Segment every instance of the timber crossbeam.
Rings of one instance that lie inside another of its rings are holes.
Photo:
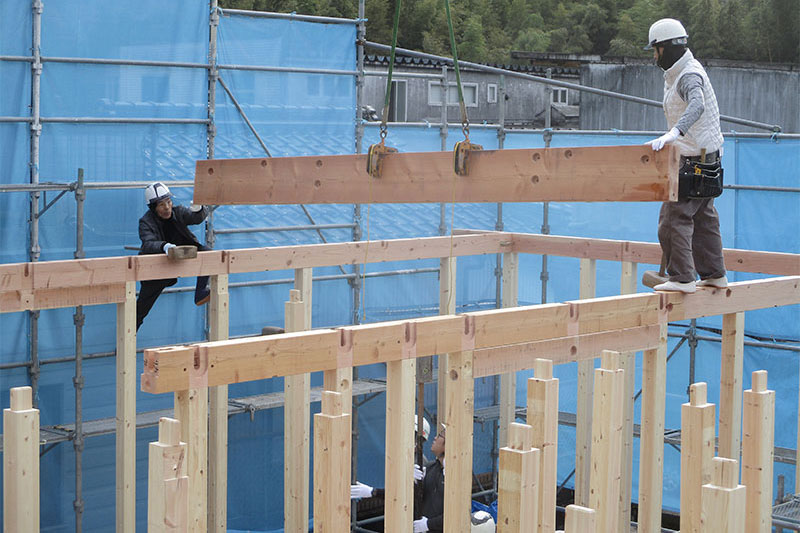
[[[656,153],[647,145],[491,150],[477,151],[470,153],[469,174],[456,176],[451,152],[388,153],[382,156],[382,169],[380,179],[367,174],[367,154],[243,159],[200,160],[196,164],[194,199],[195,204],[235,205],[351,203],[513,202],[562,201],[668,201],[677,199],[678,151],[672,145]]]
[[[145,350],[141,387],[143,391],[154,393],[172,392],[200,386],[212,386],[385,362],[462,351],[464,329],[474,327],[475,377],[531,368],[535,359],[548,352],[556,364],[596,357],[603,348],[624,351],[647,350],[658,344],[659,328],[668,322],[800,303],[800,276],[784,277],[733,283],[726,289],[702,289],[693,294],[669,292],[627,295],[570,302],[449,315],[242,339],[201,343],[189,346]],[[416,339],[414,351],[404,348],[405,339]]]

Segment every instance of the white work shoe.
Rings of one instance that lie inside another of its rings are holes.
[[[685,293],[692,293],[696,292],[696,281],[687,282],[683,283],[684,282],[667,281],[667,282],[656,285],[652,288],[657,291],[673,291]]]
[[[727,288],[728,284],[728,279],[724,274],[722,277],[716,278],[709,278],[701,280],[696,283],[697,286],[702,287]]]

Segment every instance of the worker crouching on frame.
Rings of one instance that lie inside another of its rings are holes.
[[[188,225],[200,224],[209,215],[209,210],[206,206],[192,205],[188,207],[173,204],[172,195],[167,186],[160,182],[155,182],[145,188],[145,199],[149,209],[139,220],[139,234],[141,241],[140,255],[164,253],[168,254],[171,247],[187,245],[195,246],[199,251],[211,250],[200,244],[192,232],[188,229]],[[164,288],[177,284],[177,278],[142,281],[136,307],[137,323],[137,331]],[[195,305],[202,305],[208,302],[210,295],[208,284],[209,276],[198,276],[194,297]]]
[[[706,72],[687,47],[688,35],[680,21],[667,18],[656,22],[650,27],[648,44],[645,49],[653,49],[655,63],[664,70],[665,80],[663,106],[669,130],[666,134],[647,143],[657,152],[667,144],[677,144],[681,158],[678,202],[664,202],[659,215],[658,235],[669,276],[668,281],[654,286],[655,290],[677,291],[685,293],[695,293],[696,286],[727,287],[728,282],[724,263],[718,213],[714,206],[714,197],[721,195],[723,173],[720,163],[723,142],[715,93]],[[696,282],[699,273],[701,280]]]

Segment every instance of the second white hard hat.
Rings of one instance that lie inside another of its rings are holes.
[[[422,435],[424,440],[427,440],[430,432],[430,425],[426,418],[423,417],[423,426]],[[418,418],[417,415],[415,415],[415,424],[414,428],[416,433],[418,430],[417,422]]]
[[[665,18],[657,21],[652,24],[649,30],[648,43],[643,49],[651,49],[658,44],[686,44],[688,40],[688,35],[684,27],[679,20],[669,18]]]

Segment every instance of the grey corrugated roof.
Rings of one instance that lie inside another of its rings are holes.
[[[547,68],[551,68],[553,75],[573,75],[578,76],[581,69],[574,67],[547,66],[533,65],[522,65],[491,63],[485,65],[493,67],[516,72],[539,74],[545,74]],[[395,66],[402,66],[440,67],[447,64],[445,61],[396,55],[395,60]],[[366,54],[364,63],[372,65],[388,65],[390,56],[374,54]],[[463,70],[473,70],[467,67]]]

